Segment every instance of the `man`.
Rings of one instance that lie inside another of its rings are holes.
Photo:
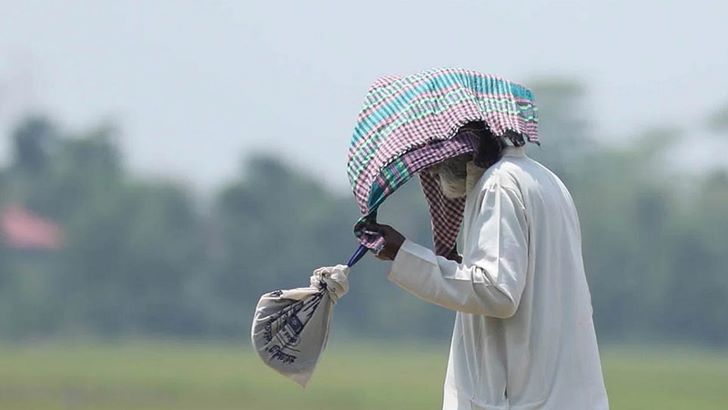
[[[457,312],[444,390],[443,408],[447,410],[495,409],[594,410],[608,409],[592,315],[590,295],[583,266],[579,221],[573,201],[567,189],[555,174],[527,156],[520,135],[511,133],[497,138],[483,126],[470,126],[466,130],[479,132],[480,146],[474,158],[460,156],[427,170],[436,177],[444,194],[449,197],[466,196],[462,235],[463,255],[436,256],[431,250],[406,239],[391,226],[370,223],[366,229],[381,233],[386,244],[377,257],[393,261],[388,278],[404,289],[427,301]]]

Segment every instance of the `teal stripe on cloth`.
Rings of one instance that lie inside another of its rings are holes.
[[[484,122],[495,135],[502,135],[508,131],[519,133],[529,142],[538,143],[537,128],[538,120],[532,94],[527,88],[500,78],[461,69],[437,69],[402,77],[385,77],[376,81],[369,89],[352,135],[346,171],[359,209],[364,217],[354,228],[361,243],[373,250],[381,245],[382,239],[358,230],[363,220],[375,218],[376,210],[387,197],[421,170],[452,155],[474,152],[477,142],[470,141],[466,147],[452,138],[463,125],[473,122]],[[461,218],[462,206],[443,199],[438,187],[430,181],[423,181],[423,189],[430,205],[435,243],[442,250],[450,251],[458,227],[454,226]],[[418,157],[417,162],[412,162],[414,153],[433,153],[432,156]]]
[[[419,85],[407,90],[401,95],[368,115],[360,121],[361,128],[357,127],[351,144],[356,143],[365,135],[371,131],[375,124],[391,116],[392,112],[399,108],[403,107],[413,99],[425,92],[437,91],[449,88],[456,84],[455,79],[463,80],[464,85],[473,90],[478,91],[483,94],[501,94],[515,98],[531,100],[532,96],[531,91],[521,86],[498,79],[460,73],[447,72],[435,76]],[[368,106],[374,106],[390,95],[384,95],[378,100],[373,102]],[[371,92],[377,95],[377,88]]]
[[[375,148],[381,140],[389,136],[392,131],[408,123],[423,119],[428,116],[436,115],[449,111],[452,106],[472,100],[472,95],[461,89],[456,89],[443,96],[435,96],[431,98],[418,100],[398,113],[395,120],[381,127],[378,133],[358,147],[356,153],[352,156],[348,173],[350,179],[361,173],[366,164],[376,152]],[[503,114],[520,115],[527,121],[536,121],[535,112],[529,107],[522,107],[513,103],[508,97],[490,99],[491,106],[480,105],[481,112],[491,113],[495,112]],[[447,99],[448,105],[436,104],[443,99]],[[521,115],[525,111],[526,115]],[[431,107],[440,107],[437,109]]]
[[[387,185],[392,191],[396,189],[413,176],[402,158],[398,158],[382,170],[381,175],[385,180]],[[375,210],[383,201],[386,198],[385,193],[385,188],[379,185],[379,181],[375,181],[370,192],[368,203],[368,208],[371,210]]]

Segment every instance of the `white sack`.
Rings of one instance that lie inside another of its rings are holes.
[[[283,375],[292,379],[302,386],[306,385],[312,374],[327,341],[329,328],[335,302],[348,291],[348,278],[349,267],[345,265],[338,265],[331,267],[323,267],[314,271],[310,279],[310,287],[275,291],[262,295],[256,307],[251,333],[252,344],[263,361],[269,366]]]

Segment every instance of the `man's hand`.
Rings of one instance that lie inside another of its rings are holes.
[[[405,240],[405,237],[389,225],[384,225],[372,223],[365,226],[366,230],[380,233],[384,239],[385,244],[381,251],[376,255],[378,259],[387,260],[393,260]]]

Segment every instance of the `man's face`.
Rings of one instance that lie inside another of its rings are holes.
[[[457,157],[447,160],[430,168],[426,171],[435,177],[443,193],[446,197],[451,199],[464,197],[466,196],[467,162],[470,158],[466,155],[462,155]]]

